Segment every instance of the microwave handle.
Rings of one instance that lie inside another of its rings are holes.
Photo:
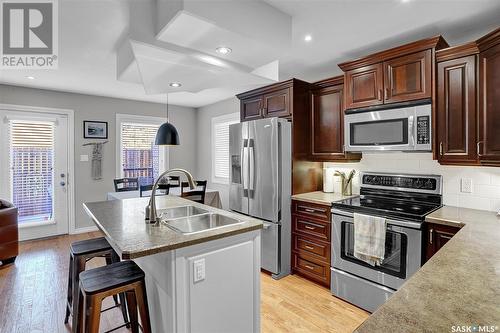
[[[409,124],[408,125],[408,130],[409,146],[415,148],[416,144],[415,139],[417,135],[416,130],[415,115],[414,117],[413,115],[408,117]]]

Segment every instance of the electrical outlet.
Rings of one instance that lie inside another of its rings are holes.
[[[464,193],[472,193],[472,179],[466,178],[462,178],[461,181],[461,192]]]
[[[194,261],[194,283],[201,281],[205,279],[205,259],[201,259]]]

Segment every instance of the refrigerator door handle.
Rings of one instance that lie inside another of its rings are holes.
[[[249,197],[253,199],[253,196],[255,188],[255,163],[254,144],[253,139],[249,139],[248,145],[249,163],[249,185],[248,183]]]
[[[247,182],[248,178],[248,148],[247,146],[248,140],[246,139],[243,140],[243,145],[241,149],[241,171],[243,191],[243,195],[244,197],[248,197],[248,186]]]

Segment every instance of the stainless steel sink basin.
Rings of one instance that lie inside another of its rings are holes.
[[[208,211],[197,207],[191,206],[178,206],[180,207],[175,207],[163,209],[157,209],[157,213],[161,220],[167,220],[185,217],[204,214],[208,213]]]
[[[225,216],[220,214],[214,213],[210,213],[206,214],[200,215],[195,215],[182,218],[168,220],[162,220],[167,226],[174,230],[184,234],[189,234],[211,230],[220,228],[241,223],[244,223],[242,221]]]

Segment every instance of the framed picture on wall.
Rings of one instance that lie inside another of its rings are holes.
[[[96,121],[83,121],[84,138],[89,139],[107,139],[108,137],[108,122]]]

